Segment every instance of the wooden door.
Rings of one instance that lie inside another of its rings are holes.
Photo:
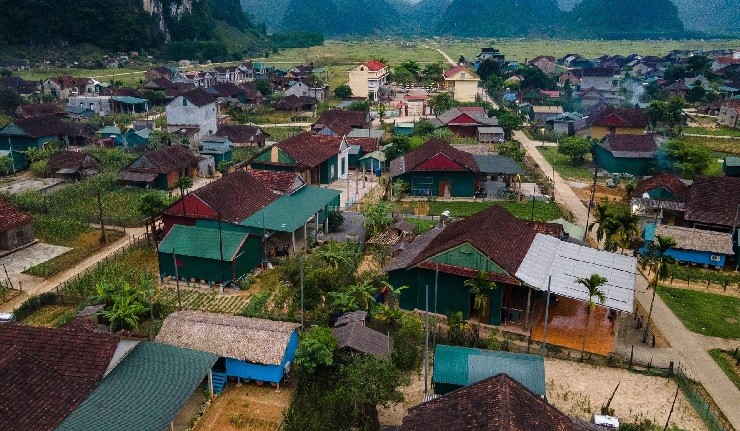
[[[439,188],[438,193],[438,197],[450,197],[450,183],[446,181],[440,181],[438,185]]]

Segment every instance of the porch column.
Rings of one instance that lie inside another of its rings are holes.
[[[307,247],[307,223],[309,222],[305,222],[304,225],[303,235],[304,239],[304,249],[308,248]]]
[[[212,369],[209,369],[208,374],[208,387],[210,394],[210,399],[213,399],[214,394],[213,379],[212,373]]]
[[[295,235],[295,231],[293,231],[291,235],[292,235],[292,246],[293,254],[297,253],[296,252],[296,244]]]
[[[524,326],[525,331],[529,331],[529,320],[530,308],[531,298],[532,288],[528,287],[527,301],[525,313],[525,328]]]
[[[328,206],[325,206],[324,212],[325,210],[326,217],[324,221],[324,233],[326,236],[329,232],[329,223],[328,210]]]
[[[317,212],[314,217],[315,217],[315,223],[314,238],[316,242],[318,239],[319,221],[319,216],[320,212]]]

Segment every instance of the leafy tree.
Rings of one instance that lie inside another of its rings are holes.
[[[470,289],[474,295],[474,309],[478,310],[486,304],[487,296],[485,291],[490,291],[496,289],[497,287],[496,283],[489,280],[486,271],[480,270],[477,274],[476,278],[466,279],[464,282],[464,286]]]
[[[47,159],[64,148],[64,143],[58,140],[46,142],[42,148],[29,148],[26,153],[26,157],[32,162],[43,160]]]
[[[226,175],[228,172],[229,168],[232,164],[228,161],[226,160],[222,160],[217,164],[217,169],[222,175]]]
[[[331,300],[331,308],[341,313],[361,310],[369,310],[374,300],[374,296],[378,291],[368,280],[363,282],[350,285],[345,287],[339,291],[329,292],[329,296]]]
[[[393,74],[393,80],[397,83],[403,85],[412,85],[415,81],[415,76],[408,69],[402,68],[397,68]]]
[[[686,71],[684,67],[680,66],[669,66],[664,73],[664,80],[667,82],[673,82],[684,79],[686,76]]]
[[[392,139],[390,144],[383,150],[385,154],[388,161],[393,160],[397,158],[411,150],[411,144],[410,139],[406,136],[396,136],[392,138]]]
[[[258,91],[264,96],[266,97],[272,94],[273,92],[272,86],[270,82],[268,80],[264,79],[259,79],[255,80],[255,86]]]
[[[391,359],[395,366],[401,370],[417,370],[420,366],[423,360],[424,327],[421,320],[417,315],[406,313],[402,313],[399,320],[401,326],[392,333],[393,341],[393,349],[391,353]]]
[[[660,84],[659,80],[655,80],[650,82],[645,86],[645,90],[643,98],[643,101],[666,100],[668,99],[669,95],[668,91],[663,87]]]
[[[11,116],[13,115],[18,107],[24,103],[23,98],[17,93],[13,90],[8,88],[0,88],[0,113]]]
[[[700,102],[705,99],[706,93],[707,93],[701,81],[696,80],[692,85],[686,92],[686,101],[692,103],[696,103]]]
[[[498,153],[503,156],[509,157],[518,162],[523,161],[526,154],[525,150],[521,146],[520,142],[516,141],[510,141],[499,145],[498,149]]]
[[[341,211],[335,210],[328,213],[328,228],[329,232],[338,232],[343,224],[344,222],[344,217]]]
[[[295,362],[301,373],[311,374],[326,367],[331,367],[334,363],[334,352],[338,347],[337,342],[332,333],[331,329],[324,327],[316,327],[302,334],[299,339],[299,345],[296,354]]]
[[[149,224],[152,228],[152,232],[154,229],[156,216],[166,209],[167,205],[162,195],[156,192],[148,192],[143,195],[137,209],[140,213],[149,218],[150,222]]]
[[[393,182],[392,189],[392,195],[398,200],[402,199],[408,195],[410,188],[408,183],[402,180],[398,179]]]
[[[584,326],[582,350],[580,355],[583,357],[585,350],[588,331],[588,326],[590,319],[590,315],[596,305],[593,301],[594,296],[598,300],[600,304],[604,304],[606,299],[605,295],[599,287],[609,282],[606,278],[598,274],[593,274],[587,278],[579,278],[575,281],[586,288],[588,296],[586,321]]]
[[[479,64],[477,71],[479,78],[483,81],[487,81],[490,77],[494,76],[499,78],[502,76],[499,62],[491,59],[486,59]]]
[[[574,109],[573,91],[571,83],[569,79],[564,83],[561,93],[561,103],[565,111],[573,111]]]
[[[427,83],[434,83],[439,82],[443,80],[444,69],[441,63],[431,63],[427,64],[421,72],[421,76],[423,80]]]
[[[672,161],[674,168],[678,170],[683,177],[691,179],[706,172],[712,162],[712,153],[706,148],[702,146],[688,143],[679,139],[673,139],[664,144],[664,149]]]
[[[510,110],[505,108],[501,108],[497,109],[489,110],[488,115],[498,117],[500,127],[504,129],[506,139],[510,139],[514,130],[519,130],[522,126],[524,121],[522,117]]]
[[[398,67],[394,69],[394,74],[401,70],[404,70],[411,74],[414,80],[418,79],[421,71],[421,67],[418,62],[412,60],[408,60],[401,63]]]
[[[646,112],[654,128],[661,126],[665,126],[670,131],[676,124],[680,124],[683,105],[683,100],[677,96],[667,101],[653,101],[646,110]]]
[[[450,94],[446,92],[436,94],[429,99],[429,105],[435,114],[439,115],[458,105],[458,102],[454,100]]]
[[[10,155],[5,157],[0,157],[0,174],[7,174],[12,172],[13,170],[13,161]]]
[[[501,95],[501,91],[504,87],[504,82],[502,78],[496,75],[490,75],[484,82],[483,86],[488,93],[492,98],[499,99]]]
[[[352,92],[351,87],[347,84],[343,84],[335,88],[334,94],[336,98],[341,99],[346,99],[352,96]]]
[[[379,200],[375,201],[369,201],[363,206],[362,213],[365,219],[366,236],[371,237],[379,234],[383,232],[395,222],[391,215],[393,207],[390,203]]]
[[[590,152],[591,145],[591,141],[587,138],[573,135],[565,137],[559,140],[557,150],[560,153],[568,156],[572,165],[575,166],[581,165],[585,160],[586,155]]]
[[[693,55],[687,59],[686,69],[688,73],[697,74],[707,74],[711,73],[711,68],[712,60],[706,56],[702,55]]]
[[[191,177],[187,176],[182,176],[175,182],[175,186],[179,188],[181,196],[185,197],[184,196],[186,191],[193,186],[193,180]]]
[[[436,128],[430,121],[425,118],[423,118],[414,124],[414,134],[424,136],[429,135],[434,132]]]
[[[365,100],[361,101],[354,101],[349,105],[347,109],[350,111],[360,111],[369,112],[371,106],[369,101]]]
[[[653,290],[651,302],[643,337],[643,341],[647,341],[647,335],[655,298],[657,290],[658,282],[667,279],[669,274],[669,264],[675,262],[675,259],[667,254],[670,249],[676,246],[676,241],[671,237],[667,236],[657,235],[654,240],[653,244],[648,244],[648,253],[646,257],[646,261],[653,269],[655,276],[649,286]]]
[[[639,217],[633,214],[627,205],[615,203],[597,205],[595,219],[588,228],[590,230],[597,226],[596,235],[598,243],[604,241],[604,250],[614,252],[620,247],[625,248],[631,247],[633,239],[637,236],[639,223]]]
[[[524,78],[520,86],[522,88],[534,88],[538,89],[551,90],[555,89],[557,85],[555,80],[547,75],[539,68],[532,66],[522,66],[519,71]]]

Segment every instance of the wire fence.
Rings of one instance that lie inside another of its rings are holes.
[[[711,398],[700,384],[688,376],[683,368],[680,366],[676,369],[675,378],[677,383],[689,402],[695,409],[710,431],[734,431],[734,429],[724,416]]]

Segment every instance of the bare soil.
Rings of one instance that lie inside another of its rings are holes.
[[[598,183],[596,185],[596,191],[594,198],[595,203],[600,203],[608,201],[625,202],[626,191],[621,187],[613,188],[609,188],[602,184]],[[574,192],[583,203],[587,206],[591,196],[591,184],[589,186],[582,188],[571,187]]]
[[[278,391],[275,387],[268,385],[258,386],[254,384],[242,384],[239,388],[231,381],[222,394],[218,396],[207,409],[195,427],[193,431],[273,431],[277,430],[282,420],[284,412],[290,404],[293,389],[287,388],[282,388]]]

